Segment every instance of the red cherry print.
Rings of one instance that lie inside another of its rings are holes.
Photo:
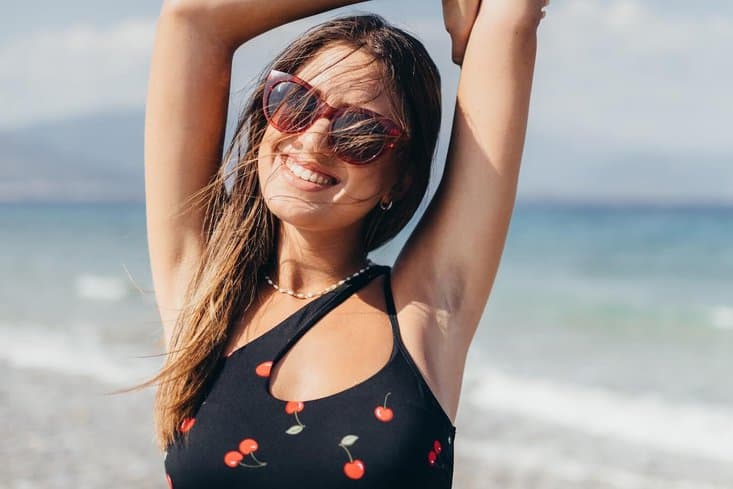
[[[296,412],[301,412],[304,408],[304,403],[299,401],[288,401],[285,406],[285,410],[287,414],[292,414]]]
[[[345,463],[344,468],[344,472],[346,476],[352,479],[358,479],[363,476],[365,469],[364,464],[361,460],[353,458],[348,448],[349,446],[353,446],[359,438],[357,435],[351,434],[344,436],[339,444],[346,452],[350,462]]]
[[[442,447],[439,441],[437,440],[434,441],[433,450],[435,451],[436,455],[439,455],[441,453]]]
[[[241,452],[235,451],[230,451],[225,454],[224,461],[226,465],[232,468],[237,467],[244,457]]]
[[[391,408],[387,408],[382,406],[377,406],[374,411],[375,417],[381,421],[388,422],[392,420],[394,416],[393,410]]]
[[[239,445],[239,452],[246,456],[253,452],[255,452],[258,448],[258,443],[254,439],[248,438],[241,441]]]
[[[180,428],[179,428],[181,432],[185,433],[189,431],[193,426],[195,423],[195,418],[194,418],[188,417],[190,418],[185,418],[181,423]]]
[[[374,411],[375,417],[381,421],[388,422],[392,420],[394,416],[393,410],[387,407],[387,400],[391,393],[392,392],[388,392],[385,396],[384,400],[383,405],[376,407]]]
[[[435,463],[437,458],[437,454],[432,450],[428,453],[428,461],[431,466],[433,466]]]
[[[364,475],[365,469],[364,464],[360,459],[356,459],[350,462],[346,462],[344,466],[344,472],[346,476],[352,479],[360,479]]]
[[[258,365],[257,366],[255,370],[256,374],[261,377],[269,377],[273,361],[266,361],[268,362],[263,362]]]
[[[297,413],[302,411],[304,408],[304,403],[299,401],[287,401],[285,407],[286,413],[294,415],[297,424],[290,426],[286,431],[287,434],[292,435],[296,435],[302,432],[306,426],[300,420]]]
[[[169,475],[167,474],[166,473],[166,478],[168,486],[169,489],[173,489],[173,486],[172,481]]]

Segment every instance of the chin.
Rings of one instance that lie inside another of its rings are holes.
[[[266,202],[269,209],[281,222],[286,223],[295,228],[310,231],[332,231],[349,228],[357,223],[366,216],[360,215],[356,216],[342,215],[333,211],[333,207],[339,207],[326,204],[310,203],[299,196],[291,195],[282,195],[278,197],[272,197]]]

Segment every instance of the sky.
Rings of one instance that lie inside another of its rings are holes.
[[[703,2],[618,0],[552,0],[538,33],[539,44],[520,188],[524,195],[541,197],[606,195],[618,199],[657,199],[733,200],[733,137],[729,134],[733,117],[733,55],[733,2],[713,0]],[[160,2],[133,0],[101,4],[87,0],[68,0],[62,3],[46,0],[35,2],[13,2],[5,7],[0,32],[0,132],[97,112],[144,109],[149,61]],[[284,26],[243,45],[235,55],[231,114],[239,110],[246,85],[289,40],[317,21],[347,11],[373,11],[417,35],[426,45],[442,71],[446,115],[452,107],[459,70],[450,63],[450,44],[441,19],[441,3],[435,0],[380,1],[376,0]],[[444,151],[448,126],[444,123],[440,148]]]

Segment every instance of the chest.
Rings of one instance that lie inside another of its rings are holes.
[[[452,478],[454,431],[449,421],[430,403],[429,395],[398,350],[377,375],[339,393],[311,400],[279,399],[269,393],[269,368],[279,330],[273,333],[236,351],[224,361],[204,401],[197,411],[193,422],[186,425],[186,436],[169,448],[165,459],[166,471],[177,489],[192,487],[257,487],[261,488],[302,487],[344,487],[350,480],[359,480],[362,487],[408,487],[449,488]]]
[[[390,324],[384,292],[386,277],[380,277],[331,310],[291,345],[287,348],[287,353],[273,365],[268,386],[272,396],[281,400],[297,399],[307,401],[334,395],[361,383],[377,374],[387,363],[393,351],[401,346],[408,354],[416,369],[451,420],[455,421],[458,405],[466,350],[452,343],[450,317],[433,304],[422,304],[410,300],[410,291],[402,289],[400,281],[392,281],[399,286],[390,291],[396,304],[396,325]],[[260,300],[240,321],[226,353],[234,352],[253,341],[259,341],[277,329],[301,303],[266,291]]]

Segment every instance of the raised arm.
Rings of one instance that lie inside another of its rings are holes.
[[[499,264],[514,204],[526,129],[537,42],[536,32],[545,2],[541,0],[483,0],[470,33],[463,60],[450,144],[445,170],[436,194],[395,264],[395,274],[411,284],[413,292],[411,302],[431,306],[437,321],[444,322],[446,317],[451,319],[443,333],[431,332],[427,341],[434,341],[429,350],[451,349],[448,358],[460,358],[461,350],[467,349],[487,301]],[[453,46],[454,61],[460,61],[461,50]]]
[[[148,245],[156,298],[164,328],[166,347],[188,282],[201,255],[203,243],[203,214],[201,208],[183,209],[187,200],[210,181],[221,164],[233,54],[240,45],[253,37],[279,25],[333,8],[354,3],[359,0],[180,0],[164,2],[159,19],[151,61],[146,108],[145,129],[145,186]]]

